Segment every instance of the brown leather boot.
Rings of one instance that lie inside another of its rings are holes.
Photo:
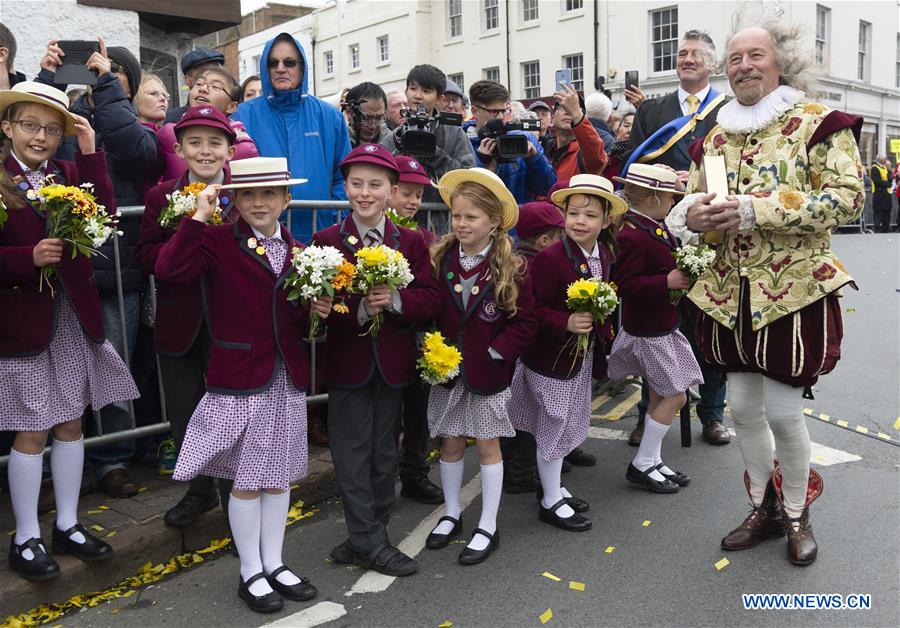
[[[811,565],[817,558],[817,545],[809,519],[809,506],[822,493],[824,486],[823,479],[816,470],[810,468],[805,507],[800,516],[795,518],[785,517],[788,538],[787,551],[789,561],[795,565],[804,566]],[[773,482],[779,502],[783,505],[783,495],[781,489],[781,475],[780,468],[776,468],[773,478]]]
[[[761,504],[753,509],[743,522],[722,539],[721,546],[722,550],[735,551],[752,548],[764,540],[783,536],[785,532],[785,525],[783,521],[783,515],[771,478],[767,484]],[[745,471],[744,478],[746,488],[749,496],[750,492],[749,474]]]

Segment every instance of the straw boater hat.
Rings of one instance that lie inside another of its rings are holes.
[[[518,220],[518,206],[514,196],[505,185],[499,176],[489,170],[477,167],[473,168],[452,170],[446,173],[438,182],[440,194],[445,203],[449,206],[454,192],[462,183],[470,182],[479,184],[485,187],[499,199],[503,210],[501,225],[501,229],[508,230],[515,226]]]
[[[276,187],[289,186],[306,183],[308,179],[292,178],[287,165],[287,159],[280,157],[255,157],[230,162],[231,184],[223,185],[222,189],[250,188],[259,187]]]
[[[608,179],[600,176],[588,174],[581,174],[573,176],[570,180],[568,187],[552,192],[551,201],[562,208],[565,204],[566,200],[574,194],[580,194],[599,197],[608,201],[610,205],[609,216],[615,216],[623,214],[628,210],[628,204],[621,198],[614,193],[614,187]]]
[[[684,191],[676,189],[677,177],[673,171],[653,165],[633,163],[629,168],[624,178],[617,176],[612,178],[619,182],[657,191],[667,192],[680,195],[684,195]]]
[[[75,135],[74,117],[68,110],[68,96],[59,89],[37,82],[26,81],[18,83],[10,89],[0,91],[0,118],[4,118],[9,107],[14,104],[20,102],[34,103],[48,106],[60,112],[65,120],[65,135]]]

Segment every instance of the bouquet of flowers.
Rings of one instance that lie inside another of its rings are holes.
[[[350,263],[346,261],[340,251],[333,247],[312,245],[301,250],[299,247],[293,247],[291,254],[291,261],[294,271],[285,279],[285,288],[288,292],[287,297],[289,301],[299,300],[305,305],[323,295],[334,296],[335,292],[349,288],[357,269]],[[313,315],[310,322],[309,339],[312,340],[318,330],[320,320],[318,316]],[[340,313],[347,313],[349,308],[343,303],[334,303],[332,309]]]
[[[8,218],[8,213],[5,205],[3,202],[2,198],[0,198],[0,229],[2,229],[5,223]]]
[[[198,194],[207,187],[202,181],[189,184],[165,196],[169,204],[160,212],[159,223],[163,228],[177,229],[182,218],[193,216],[197,209],[196,204]],[[217,206],[209,220],[210,224],[220,224],[224,221],[216,199]]]
[[[618,301],[615,285],[598,279],[579,279],[569,285],[567,289],[567,307],[574,312],[579,313],[587,312],[591,314],[594,320],[602,323],[616,308]],[[588,335],[578,333],[576,356],[583,355],[587,352],[589,341]]]
[[[397,290],[407,287],[414,279],[407,260],[401,252],[392,249],[384,244],[372,247],[365,247],[357,251],[356,273],[352,283],[352,291],[357,294],[366,295],[373,286],[382,285],[387,285],[393,290]],[[383,319],[383,313],[378,313],[373,317],[368,332],[377,338]]]
[[[459,375],[462,356],[460,352],[455,346],[446,344],[441,332],[430,332],[425,334],[421,358],[420,356],[417,361],[417,367],[421,371],[422,379],[430,385],[442,384],[450,381]]]
[[[386,216],[396,225],[415,230],[418,229],[418,223],[414,218],[401,216],[394,208],[387,208],[385,211]]]
[[[716,255],[715,250],[706,244],[695,245],[685,244],[678,248],[674,254],[677,268],[689,276],[692,285],[707,268],[714,262]],[[681,297],[688,293],[688,289],[669,289],[670,302],[677,304]]]
[[[71,246],[71,255],[73,259],[79,254],[89,257],[99,254],[98,250],[116,230],[117,218],[106,213],[104,206],[98,204],[93,194],[93,185],[88,183],[77,186],[68,186],[52,183],[52,176],[44,180],[39,188],[29,190],[27,196],[31,201],[39,201],[47,218],[47,238],[58,238]],[[41,268],[41,277],[39,291],[45,282],[53,295],[51,281],[56,272],[55,263]]]

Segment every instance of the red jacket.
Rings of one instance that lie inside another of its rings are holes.
[[[310,365],[304,338],[309,325],[309,309],[287,301],[283,283],[290,270],[291,246],[298,246],[284,227],[279,227],[288,251],[284,265],[276,276],[267,260],[246,244],[254,232],[242,219],[233,224],[210,226],[191,219],[184,219],[175,234],[159,251],[154,273],[159,280],[190,285],[204,275],[212,341],[207,374],[207,390],[216,394],[249,395],[263,392],[270,387],[279,358],[295,386],[303,392],[309,385]]]
[[[360,388],[370,381],[377,368],[388,385],[397,388],[408,385],[415,380],[415,365],[418,355],[415,339],[415,330],[423,323],[430,321],[438,313],[439,301],[438,292],[430,273],[429,254],[420,232],[397,226],[386,218],[384,240],[386,245],[403,253],[409,263],[414,279],[409,286],[398,293],[402,302],[401,315],[384,312],[384,320],[377,338],[367,333],[368,323],[360,327],[357,316],[362,297],[358,295],[347,297],[346,302],[350,312],[346,314],[333,313],[327,320],[327,341],[325,375],[325,384],[339,388]],[[363,238],[359,235],[351,216],[347,216],[341,224],[334,225],[316,233],[313,238],[314,244],[332,246],[341,251],[349,262],[356,264],[355,252],[363,247]]]
[[[667,280],[668,273],[676,267],[673,253],[678,243],[666,228],[649,219],[629,211],[624,225],[617,235],[618,253],[613,274],[622,303],[622,326],[628,333],[638,336],[659,336],[668,334],[678,328],[680,319],[677,307],[670,302]]]
[[[511,318],[496,304],[493,281],[490,275],[490,254],[472,272],[479,273],[475,284],[479,289],[477,295],[470,295],[467,308],[463,306],[462,298],[454,289],[463,270],[459,263],[459,246],[453,246],[446,253],[442,261],[439,281],[442,304],[437,319],[438,327],[448,342],[456,344],[464,356],[459,374],[467,390],[478,395],[493,395],[509,387],[517,359],[533,340],[537,327],[530,281],[527,272],[519,286],[516,315]],[[492,348],[502,356],[502,360],[492,358],[488,348]],[[453,381],[443,385],[450,388]]]
[[[26,200],[25,206],[19,209],[8,208],[8,220],[0,232],[0,357],[19,357],[38,354],[48,347],[55,333],[57,310],[56,303],[46,286],[39,291],[40,273],[33,263],[33,249],[38,242],[46,237],[47,223],[37,204]],[[99,299],[90,259],[82,255],[71,258],[69,245],[66,245],[61,262],[56,265],[56,290],[63,289],[86,335],[99,344],[105,340]],[[116,206],[104,153],[100,151],[90,155],[77,154],[75,162],[52,160],[48,161],[47,174],[55,174],[55,182],[66,185],[93,183],[96,201],[105,206],[107,212],[114,215]],[[10,154],[4,164],[9,177],[20,177],[18,185],[23,194],[32,187],[15,158]]]
[[[168,282],[156,279],[156,317],[154,327],[154,342],[156,351],[163,356],[174,357],[184,355],[192,345],[197,336],[205,315],[202,277],[188,284]],[[179,178],[166,181],[154,187],[148,192],[140,229],[140,236],[135,249],[135,258],[146,273],[153,274],[158,256],[163,246],[175,234],[174,230],[161,228],[158,217],[168,202],[165,195],[182,188],[189,183],[187,170]],[[226,222],[233,223],[239,218],[239,213],[233,206],[233,196],[230,190],[220,192],[220,201]],[[230,183],[230,176],[226,166],[224,183]]]
[[[575,175],[584,173],[589,174],[602,175],[607,163],[607,158],[604,142],[585,114],[581,121],[571,127],[575,137],[563,150],[556,147],[551,151],[550,156],[557,174],[557,180],[569,179]],[[579,154],[582,160],[579,164]]]
[[[538,254],[531,267],[531,277],[535,303],[535,308],[539,329],[534,341],[523,356],[523,363],[532,371],[558,379],[571,379],[580,372],[584,358],[576,355],[574,337],[566,328],[572,312],[566,305],[568,286],[574,281],[592,276],[581,248],[566,235],[562,240],[549,246]],[[606,377],[606,360],[605,341],[612,337],[611,323],[607,320],[602,325],[595,324],[593,333],[594,344],[592,376],[598,380]],[[611,255],[601,243],[599,250],[602,268],[602,281],[608,281],[610,275]]]

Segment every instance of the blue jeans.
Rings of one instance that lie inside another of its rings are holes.
[[[714,422],[722,422],[724,418],[726,387],[726,379],[725,374],[717,370],[702,359],[698,360],[705,382],[699,386],[700,399],[696,406],[697,415],[703,425]],[[645,380],[642,386],[641,399],[638,404],[638,425],[643,425],[649,402],[649,387]]]
[[[129,358],[134,355],[140,314],[140,292],[124,292],[125,329],[123,329],[118,306],[117,295],[101,295],[102,318],[106,337],[121,357],[123,353],[124,342],[128,343]],[[120,442],[87,450],[87,455],[95,470],[95,475],[98,480],[114,469],[125,469],[135,452],[135,440],[125,440]],[[104,434],[130,429],[131,425],[128,402],[119,402],[105,407],[100,410],[102,428]]]

